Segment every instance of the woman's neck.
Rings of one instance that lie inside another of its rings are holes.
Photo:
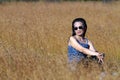
[[[77,35],[75,36],[78,41],[82,43],[87,43],[86,38],[82,37],[84,36],[79,36]]]
[[[80,36],[76,35],[76,38],[81,41],[84,41],[84,37],[82,36]]]

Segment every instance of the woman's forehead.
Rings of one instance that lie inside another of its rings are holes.
[[[75,21],[74,26],[81,26],[83,24],[80,22],[76,22]]]

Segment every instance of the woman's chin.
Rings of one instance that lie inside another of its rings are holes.
[[[79,33],[75,35],[82,36],[82,35],[83,34]]]

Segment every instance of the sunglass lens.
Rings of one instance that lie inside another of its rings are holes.
[[[77,30],[79,28],[75,27],[74,26],[74,30]]]
[[[81,26],[77,27],[74,27],[74,30],[78,30],[78,28],[81,29],[85,29]]]
[[[83,27],[79,27],[79,29],[83,29]]]

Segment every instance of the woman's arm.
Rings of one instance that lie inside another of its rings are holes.
[[[88,40],[89,49],[95,52],[96,52],[96,50],[93,45],[91,41]]]
[[[102,54],[99,53],[95,51],[95,49],[92,45],[91,43],[90,46],[91,44],[90,49],[85,48],[80,45],[79,44],[73,36],[71,36],[69,42],[69,44],[77,50],[84,53],[85,54],[92,56],[96,56],[99,60],[98,62],[100,62],[104,63],[103,60]]]
[[[80,45],[79,44],[73,36],[71,36],[70,39],[70,45],[73,47],[77,50],[84,53],[85,54],[93,56],[98,56],[101,55],[97,52],[96,52],[93,50],[88,49],[83,47]],[[92,47],[90,48],[92,49]]]

